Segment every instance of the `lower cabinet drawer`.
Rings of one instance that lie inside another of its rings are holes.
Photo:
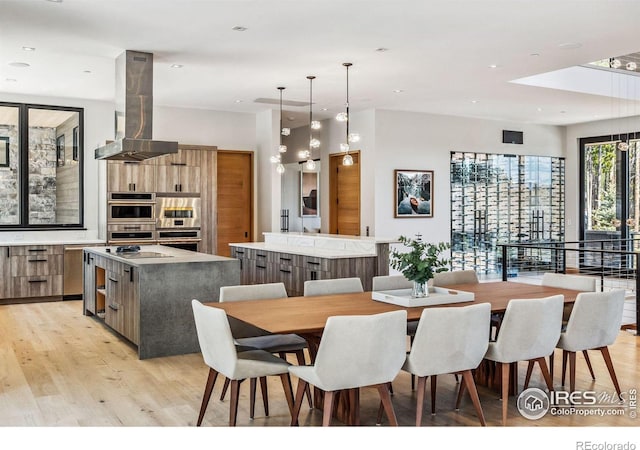
[[[61,296],[63,292],[63,275],[51,275],[47,276],[36,276],[14,277],[12,278],[13,282],[12,289],[13,287],[12,297],[15,298],[41,297],[50,296]]]
[[[36,254],[25,256],[11,256],[11,274],[13,277],[63,275],[64,255],[60,254]]]

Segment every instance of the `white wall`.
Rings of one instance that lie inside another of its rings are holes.
[[[431,242],[450,241],[450,151],[501,153],[533,155],[564,156],[564,127],[521,124],[477,119],[381,110],[376,110],[375,117],[374,162],[368,161],[369,153],[363,152],[363,173],[369,173],[366,165],[373,164],[373,176],[362,176],[362,192],[374,192],[375,236],[394,238],[403,235],[412,236],[419,232]],[[434,171],[434,218],[394,218],[394,169],[421,169]],[[524,145],[502,144],[502,129],[524,131]]]

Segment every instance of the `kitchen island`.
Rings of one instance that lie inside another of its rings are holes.
[[[190,300],[218,301],[220,286],[240,284],[240,262],[236,259],[195,252],[158,245],[142,246],[138,252],[117,252],[117,247],[84,247],[83,252],[83,311],[85,315],[95,316],[116,332],[136,346],[141,359],[198,352],[199,348]]]
[[[283,282],[289,296],[303,296],[304,281],[336,278],[359,277],[366,292],[372,289],[372,277],[389,274],[389,245],[399,240],[373,237],[289,232],[290,233],[264,232],[264,242],[242,243],[231,243],[232,255],[241,261],[241,284],[253,284],[277,282]]]

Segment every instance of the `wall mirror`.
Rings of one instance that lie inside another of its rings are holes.
[[[319,214],[319,174],[315,171],[311,172],[302,170],[300,173],[300,213],[302,217],[317,217]]]

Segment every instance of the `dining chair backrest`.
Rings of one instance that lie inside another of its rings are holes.
[[[220,287],[220,292],[219,301],[224,302],[248,300],[273,299],[280,298],[286,298],[288,295],[284,283],[280,282],[276,283],[271,283],[248,285],[224,286]]]
[[[434,273],[433,281],[433,285],[439,287],[451,285],[456,284],[464,284],[479,283],[479,281],[476,272],[473,270],[461,270],[457,271],[445,272],[440,272]]]
[[[316,375],[324,389],[333,391],[390,382],[397,376],[405,360],[406,354],[406,330],[407,314],[404,309],[380,314],[355,316],[333,316],[328,318],[317,353],[314,365]]]
[[[563,349],[570,351],[581,351],[587,349],[604,347],[613,344],[619,333],[622,321],[625,291],[620,289],[604,292],[582,293],[578,294],[563,337]]]
[[[375,291],[397,290],[400,289],[409,289],[413,287],[413,282],[407,279],[404,275],[400,274],[401,275],[388,275],[374,276],[372,279],[372,290]]]
[[[237,354],[236,349],[227,317],[226,312],[220,309],[204,305],[196,299],[192,299],[192,304],[198,340],[205,364],[226,376],[232,377],[237,359]]]
[[[509,301],[504,315],[499,333],[494,346],[493,353],[497,356],[495,360],[502,362],[513,362],[546,357],[553,352],[558,342],[561,330],[564,295],[555,295],[543,298],[525,299],[516,299]]]
[[[304,296],[314,296],[349,293],[357,293],[364,292],[363,286],[359,277],[352,277],[350,278],[327,279],[323,280],[308,280],[304,282]]]
[[[425,308],[422,313],[420,319],[407,361],[410,365],[412,373],[424,374],[426,376],[470,370],[477,368],[482,360],[488,348],[490,325],[491,307],[489,303],[480,303],[471,306],[451,308],[444,307],[436,308]]]
[[[592,292],[596,291],[596,277],[591,277],[576,275],[571,275],[548,272],[543,274],[542,285],[545,286],[569,289],[588,292]]]

